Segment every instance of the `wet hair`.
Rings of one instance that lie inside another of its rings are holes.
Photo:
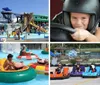
[[[14,56],[12,54],[8,54],[7,59],[12,58]]]

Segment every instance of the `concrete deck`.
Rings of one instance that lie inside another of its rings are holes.
[[[62,80],[50,80],[50,85],[100,85],[100,78],[88,78],[74,77],[70,77],[70,78]]]

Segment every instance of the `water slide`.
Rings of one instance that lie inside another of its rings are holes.
[[[3,16],[7,21],[8,19],[8,22],[11,22],[12,21],[11,16],[12,13],[10,12],[2,12],[4,11],[1,12]]]
[[[35,24],[33,17],[33,13],[28,13],[24,14],[24,29],[23,29],[24,31],[27,27],[28,29],[27,30],[30,30],[30,28],[29,24],[34,27],[40,31],[47,33],[47,30]]]
[[[36,28],[36,29],[41,30],[41,31],[46,33],[48,31],[44,29],[45,28],[40,27],[33,22],[31,20],[30,25],[31,25]]]

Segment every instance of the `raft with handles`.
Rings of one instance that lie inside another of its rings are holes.
[[[48,54],[48,52],[43,50],[41,53],[44,54]]]
[[[48,75],[49,73],[49,66],[47,65],[43,65],[36,63],[31,63],[30,66],[36,70],[38,74],[43,74]]]
[[[24,58],[28,60],[37,59],[38,57],[38,55],[34,54],[36,55],[30,55],[30,53],[26,54],[28,55],[19,56],[16,58],[20,59]]]
[[[49,52],[48,53],[49,49],[47,48],[46,48],[42,51],[40,52],[43,54],[48,54]]]
[[[7,71],[3,69],[1,69],[0,74],[0,82],[11,83],[15,83],[28,81],[34,79],[36,76],[36,72],[33,68],[26,66],[22,69],[18,70],[7,70]],[[0,61],[1,61],[0,64],[1,66],[3,64],[4,60],[5,59],[1,60]]]

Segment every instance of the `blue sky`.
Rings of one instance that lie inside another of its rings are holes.
[[[36,16],[37,14],[42,15],[48,15],[49,14],[48,11],[49,13],[48,9],[49,5],[48,6],[49,0],[2,0],[0,3],[0,11],[3,9],[1,8],[8,7],[13,11],[11,12],[17,13],[21,13],[26,12],[30,13],[28,12],[33,12]]]

